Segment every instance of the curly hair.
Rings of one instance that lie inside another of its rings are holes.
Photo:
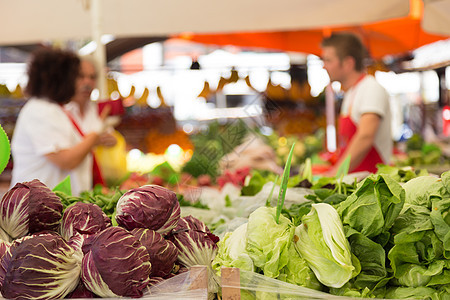
[[[33,53],[32,59],[28,67],[28,83],[25,90],[26,94],[30,96],[47,98],[52,101],[62,104],[68,103],[70,99],[75,93],[75,87],[76,79],[79,73],[80,65],[80,60],[75,53],[58,49],[44,48],[40,48]]]

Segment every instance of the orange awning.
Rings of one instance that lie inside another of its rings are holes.
[[[421,0],[410,0],[410,12],[408,16],[389,20],[355,26],[324,27],[308,30],[279,31],[261,32],[245,32],[222,34],[183,34],[175,37],[200,43],[218,45],[231,45],[249,48],[261,48],[273,50],[299,52],[320,55],[321,51],[320,46],[321,40],[332,32],[343,31],[350,31],[360,36],[373,58],[380,58],[386,55],[392,55],[404,53],[415,49],[421,46],[440,40],[448,38],[450,36],[432,34],[426,33],[421,27],[421,20],[423,12],[423,4]]]

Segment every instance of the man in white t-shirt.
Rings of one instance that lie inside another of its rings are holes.
[[[388,164],[393,151],[393,142],[391,132],[391,118],[389,96],[385,89],[376,81],[374,77],[366,74],[363,63],[366,52],[364,47],[358,37],[349,33],[335,33],[322,41],[322,56],[324,67],[328,73],[331,81],[339,81],[345,93],[338,124],[338,144],[339,158],[337,162],[330,170],[328,175],[334,175],[341,164],[347,157],[351,156],[349,172],[369,171],[373,173],[377,171],[376,164]]]

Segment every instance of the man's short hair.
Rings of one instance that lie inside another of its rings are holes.
[[[362,71],[364,67],[364,60],[367,55],[366,49],[361,41],[355,34],[346,32],[335,32],[330,36],[324,39],[321,44],[322,47],[331,47],[335,48],[337,55],[341,61],[345,58],[350,56],[350,57],[354,58],[355,64],[355,69],[358,71]]]

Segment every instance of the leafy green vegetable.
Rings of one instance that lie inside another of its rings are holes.
[[[208,210],[210,209],[208,205],[202,204],[201,201],[192,202],[190,201],[185,200],[183,195],[181,194],[177,194],[178,201],[181,207],[182,206],[189,206],[202,209],[206,209]]]
[[[368,237],[372,238],[388,231],[401,211],[405,200],[405,192],[401,186],[388,175],[378,175],[372,174],[367,177],[358,187],[356,191],[345,200],[338,205],[337,209],[344,225],[348,225]]]
[[[296,240],[295,244],[296,248],[300,254],[307,262],[320,282],[325,285],[331,287],[340,288],[352,278],[358,274],[360,270],[359,262],[357,258],[352,256],[349,244],[345,236],[342,223],[336,210],[329,204],[319,203],[321,204],[312,204],[312,208],[310,213],[302,218],[302,224],[296,227],[295,232]]]
[[[175,171],[171,165],[166,161],[165,162],[158,165],[152,170],[152,171],[148,173],[153,176],[157,176],[161,178],[166,182],[170,184],[177,184],[180,180],[180,173]]]
[[[251,173],[251,177],[249,183],[242,188],[241,193],[244,196],[253,196],[260,192],[263,186],[268,182],[266,178],[262,176],[260,172],[254,169]]]
[[[391,176],[395,181],[400,182],[407,182],[412,179],[420,176],[424,176],[428,175],[428,173],[425,169],[413,170],[410,166],[406,167],[397,167],[388,165],[384,165],[380,164],[378,165],[377,166],[377,170],[376,174],[386,174]]]
[[[441,189],[443,189],[442,183],[440,179],[433,176],[423,176],[412,179],[403,185],[405,192],[405,203],[420,205],[430,208],[431,206],[431,199],[434,197],[441,197]]]
[[[344,161],[340,166],[337,171],[336,178],[341,178],[346,175],[348,174],[351,158],[351,157],[349,154]]]
[[[72,195],[70,175],[68,176],[54,187],[53,190],[54,192],[59,191],[67,195]]]
[[[353,286],[359,289],[367,288],[371,289],[385,285],[388,280],[388,274],[385,263],[386,254],[384,248],[379,244],[373,241],[364,235],[353,229],[348,226],[344,226],[347,238],[350,244],[351,250],[360,262],[361,266],[361,272],[352,280]]]
[[[213,268],[219,273],[221,267],[234,267],[242,269],[240,270],[254,271],[255,268],[252,260],[246,250],[247,241],[246,239],[247,227],[247,223],[244,223],[235,230],[233,232],[229,232],[225,234],[224,238],[219,241],[218,246],[218,252],[212,263]]]
[[[294,143],[291,148],[283,173],[282,180],[279,193],[277,205],[276,218],[276,222],[278,223],[281,212],[284,205],[285,198],[287,186],[290,174],[290,169],[291,161],[295,144],[296,143]]]
[[[411,287],[391,287],[386,293],[386,298],[393,299],[442,299],[444,298],[436,297],[437,295],[436,290],[433,289],[428,287],[419,287],[415,288]],[[435,295],[435,297],[432,296]]]
[[[195,149],[191,158],[183,167],[182,171],[197,177],[203,174],[209,174],[214,181],[219,173],[219,162],[222,157],[232,151],[236,146],[240,145],[249,131],[249,127],[241,120],[240,120],[229,123],[221,124],[218,122],[211,123],[206,129],[197,134],[190,136],[190,137]]]
[[[283,208],[282,213],[284,216],[288,218],[293,222],[294,226],[297,226],[301,224],[301,220],[303,216],[309,213],[311,209],[311,202],[305,202],[303,203],[297,204],[293,204],[288,208]]]
[[[294,243],[291,243],[288,248],[289,258],[287,265],[281,269],[280,275],[277,279],[301,286],[304,286],[312,289],[319,290],[323,287],[322,286],[309,266],[305,259],[300,256],[295,247]]]
[[[276,220],[276,208],[268,207],[261,207],[250,214],[247,227],[247,244],[246,249],[249,255],[253,260],[255,267],[261,269],[264,275],[273,278],[277,278],[280,274],[280,270],[288,264],[289,256],[289,245],[292,241],[294,230],[292,222],[288,219],[281,215],[278,223]]]

